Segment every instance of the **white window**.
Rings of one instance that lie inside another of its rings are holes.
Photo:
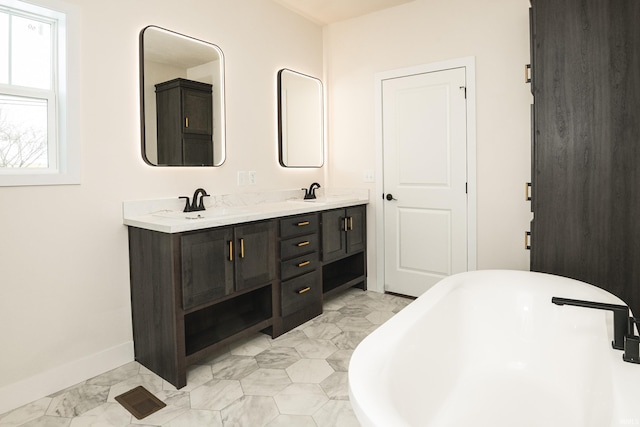
[[[79,153],[75,134],[69,125],[73,115],[74,107],[68,80],[68,56],[74,50],[69,48],[68,32],[70,19],[68,6],[56,1],[46,0],[41,1],[42,6],[15,0],[0,0],[0,185],[47,185],[79,183]]]

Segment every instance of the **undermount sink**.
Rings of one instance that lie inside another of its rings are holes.
[[[330,202],[332,200],[330,200],[326,198],[317,198],[315,199],[289,199],[287,202],[309,204],[307,203],[316,204],[325,204]]]
[[[213,218],[243,215],[252,211],[247,208],[240,208],[234,207],[232,208],[214,208],[206,210],[192,212],[170,211],[159,211],[152,214],[154,216],[162,217],[166,218],[183,219],[195,220],[202,219],[215,219]]]

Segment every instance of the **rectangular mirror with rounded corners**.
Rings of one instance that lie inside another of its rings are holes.
[[[280,164],[284,167],[322,167],[324,160],[323,87],[319,79],[287,69],[283,69],[278,72],[277,84],[278,88],[278,116],[279,154]]]
[[[225,160],[224,58],[219,46],[156,26],[147,26],[140,32],[140,74],[142,153],[144,161],[153,166],[220,166]]]

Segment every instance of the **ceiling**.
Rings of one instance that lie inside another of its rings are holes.
[[[329,24],[356,17],[380,10],[400,5],[415,0],[273,0],[276,2],[318,24],[323,25]]]

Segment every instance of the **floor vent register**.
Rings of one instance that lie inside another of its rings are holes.
[[[160,400],[142,386],[139,386],[114,398],[119,403],[139,420],[144,418],[152,414],[166,406],[166,404]]]

